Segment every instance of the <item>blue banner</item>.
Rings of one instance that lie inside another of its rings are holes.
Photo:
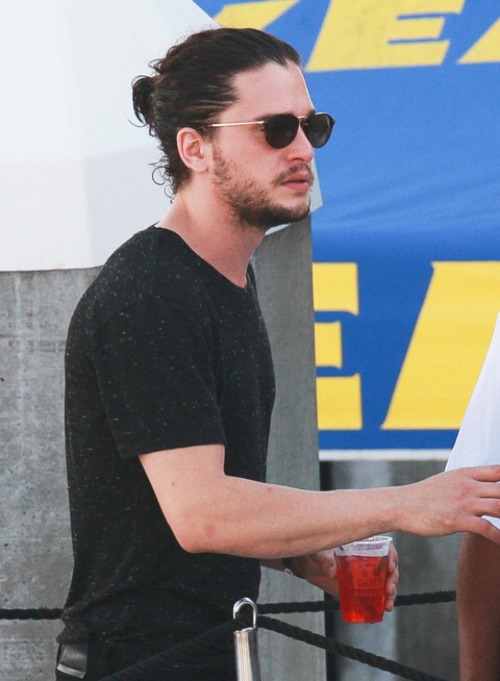
[[[330,112],[337,121],[331,142],[315,155],[324,206],[313,215],[313,230],[318,410],[321,449],[451,448],[482,365],[500,307],[500,9],[499,0],[295,0],[248,2],[199,1],[198,5],[223,25],[251,26],[268,31],[293,44],[301,55],[315,108]]]

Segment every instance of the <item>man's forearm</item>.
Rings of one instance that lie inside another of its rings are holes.
[[[498,681],[500,677],[500,546],[477,535],[467,534],[463,537],[459,558],[457,578],[457,600],[459,635],[461,681]]]
[[[485,534],[500,543],[500,531],[478,516],[487,512],[498,513],[496,506],[500,508],[500,466],[443,473],[413,484],[397,487],[319,492],[297,489],[226,476],[224,472],[224,449],[219,444],[144,454],[141,460],[164,514],[181,546],[190,553],[211,552],[266,559],[277,559],[289,556],[300,556],[327,549],[345,542],[388,531],[406,531],[425,536],[434,536],[459,531],[476,531]]]

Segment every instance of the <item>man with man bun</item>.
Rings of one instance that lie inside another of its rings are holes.
[[[271,352],[257,298],[250,258],[270,227],[303,219],[309,214],[313,153],[328,142],[335,122],[329,113],[317,112],[306,87],[296,50],[269,34],[251,29],[212,29],[191,35],[153,64],[153,74],[138,78],[133,85],[134,111],[157,139],[162,155],[158,168],[170,185],[173,200],[169,211],[156,224],[136,234],[111,256],[76,308],[69,329],[66,360],[66,421],[69,492],[75,560],[73,578],[64,612],[56,679],[98,680],[229,620],[234,602],[245,595],[257,600],[261,564],[290,571],[330,593],[337,593],[333,546],[379,533],[400,530],[430,537],[467,529],[500,543],[500,534],[481,515],[500,515],[500,465],[445,473],[414,484],[394,488],[316,492],[269,484],[265,480],[267,445],[275,388]],[[235,678],[231,637],[225,643],[180,662],[160,676],[163,681],[228,681]],[[386,609],[392,610],[398,580],[397,553],[391,550]]]

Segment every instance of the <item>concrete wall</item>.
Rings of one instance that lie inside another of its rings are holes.
[[[66,487],[63,433],[63,355],[67,325],[75,303],[96,274],[97,269],[70,271],[19,273],[0,273],[0,482],[2,493],[0,508],[0,583],[2,608],[61,607],[66,596],[72,565]],[[315,414],[310,267],[310,225],[307,221],[267,238],[255,258],[261,302],[268,323],[277,370],[278,390],[271,442],[269,477],[273,481],[315,489],[319,484]],[[333,616],[334,637],[450,680],[456,678],[456,624],[453,604],[400,609],[377,626],[343,625]],[[61,626],[57,621],[20,622],[0,621],[0,681],[49,681],[53,677],[54,639]],[[457,538],[426,540],[402,535],[396,538],[402,561],[401,593],[453,589]],[[263,681],[325,679],[324,653],[271,632],[260,632]],[[443,469],[441,463],[350,462],[328,465],[325,477],[327,487],[356,487],[407,483]],[[264,570],[260,602],[320,599],[322,595],[296,578]],[[393,677],[335,657],[328,680],[371,681]],[[287,618],[322,634],[322,616],[306,614]]]
[[[315,372],[312,298],[310,221],[306,220],[265,238],[254,259],[260,303],[266,320],[272,347],[276,373],[277,393],[272,425],[268,467],[268,481],[309,489],[319,489],[319,475],[315,383]],[[300,681],[326,678],[325,656],[321,650],[262,629],[259,635],[263,681]],[[291,575],[264,569],[260,603],[320,600],[323,593]],[[307,613],[299,615],[277,616],[281,620],[324,634],[324,615]]]
[[[0,384],[1,398],[0,421],[0,486],[2,493],[0,508],[0,566],[1,608],[61,607],[66,595],[72,566],[63,435],[63,358],[67,325],[76,301],[96,273],[92,270],[59,272],[0,273],[1,322],[0,335]],[[47,681],[53,677],[54,639],[61,626],[59,622],[16,622],[0,621],[0,681]]]

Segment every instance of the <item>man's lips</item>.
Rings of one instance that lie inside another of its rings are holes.
[[[293,188],[305,191],[309,190],[313,183],[314,177],[312,173],[308,172],[295,172],[295,173],[285,176],[281,182],[281,184]]]

